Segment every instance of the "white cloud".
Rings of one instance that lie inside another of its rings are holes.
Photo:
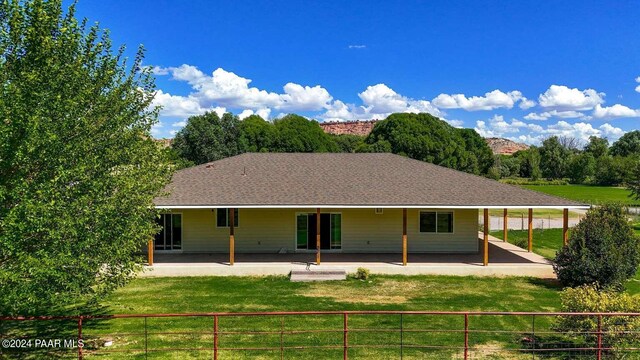
[[[638,85],[635,89],[635,91],[640,93],[640,85]],[[638,83],[640,83],[640,76],[636,78],[635,81]]]
[[[546,120],[553,117],[562,118],[580,118],[586,120],[590,118],[584,114],[580,112],[571,110],[561,111],[555,110],[548,111],[540,113],[530,113],[523,118],[530,120]]]
[[[545,108],[553,108],[559,110],[588,110],[592,109],[598,104],[604,103],[604,93],[599,93],[592,89],[580,90],[576,88],[572,89],[562,85],[551,85],[544,93],[539,95],[538,101],[540,105]]]
[[[636,110],[630,108],[626,106],[620,104],[616,104],[612,106],[608,107],[602,107],[599,103],[595,108],[593,112],[593,117],[598,118],[625,118],[640,117],[640,109]]]
[[[443,117],[444,113],[432,105],[432,103],[426,100],[418,100],[406,97],[399,94],[384,84],[377,84],[368,87],[358,95],[362,101],[363,105],[359,106],[352,104],[347,104],[339,100],[333,101],[327,108],[326,112],[319,117],[326,121],[372,120],[375,119],[382,119],[393,113],[401,112],[416,113],[426,112],[439,117]]]
[[[182,120],[184,121],[180,121],[172,124],[173,127],[178,127],[182,128],[182,127],[186,126],[186,120]]]
[[[289,111],[317,111],[327,108],[332,98],[327,90],[318,85],[311,87],[288,82],[283,88],[284,93],[275,93],[249,86],[252,80],[239,76],[232,72],[219,68],[208,75],[191,65],[184,64],[178,67],[171,67],[165,68],[155,67],[153,71],[157,75],[170,75],[173,80],[186,82],[193,88],[193,92],[187,97],[191,101],[195,101],[202,109],[206,109],[214,105],[237,109],[241,108],[255,110],[267,108],[279,109]],[[162,115],[171,116],[168,112],[163,111]]]
[[[366,45],[360,44],[352,44],[354,45],[349,45],[348,48],[351,49],[365,49],[366,47]]]
[[[161,115],[165,116],[186,117],[193,115],[200,114],[205,111],[200,105],[197,99],[190,96],[186,96],[172,95],[161,90],[158,90],[155,95],[152,106],[162,106]]]
[[[534,107],[536,104],[536,102],[532,100],[522,97],[519,107],[523,110],[525,110]]]
[[[544,139],[550,136],[563,136],[576,138],[584,143],[588,142],[589,136],[604,136],[614,141],[625,133],[622,129],[614,127],[607,123],[604,124],[599,127],[594,127],[591,123],[579,122],[572,124],[566,121],[562,120],[544,127],[534,123],[527,123],[517,119],[513,119],[509,122],[504,120],[504,117],[500,115],[495,115],[488,120],[477,120],[475,129],[481,136],[488,137],[504,137],[512,140],[534,145],[538,144]]]
[[[483,96],[473,96],[468,98],[463,94],[441,94],[432,100],[433,105],[439,108],[450,109],[454,109],[461,108],[468,111],[487,110],[492,110],[498,108],[506,108],[511,109],[517,101],[522,101],[521,106],[526,109],[534,105],[532,101],[525,98],[520,91],[512,91],[505,93],[499,90],[488,92]]]
[[[269,119],[270,114],[271,110],[267,108],[262,108],[264,109],[259,109],[255,111],[248,109],[243,110],[242,112],[238,114],[239,119],[243,120],[244,119],[252,115],[257,115],[264,119]]]

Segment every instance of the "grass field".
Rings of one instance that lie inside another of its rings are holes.
[[[630,193],[628,189],[617,187],[591,186],[586,185],[523,185],[522,187],[533,190],[589,204],[600,204],[606,202],[615,202],[627,205],[639,205],[640,201],[632,199],[629,195]]]
[[[533,229],[533,252],[538,254],[548,259],[553,259],[556,253],[562,246],[562,229],[548,229],[544,230],[538,229]],[[528,230],[508,230],[508,242],[516,245],[525,249],[527,248],[528,238]],[[490,234],[500,239],[503,239],[503,232],[500,230],[490,232]]]

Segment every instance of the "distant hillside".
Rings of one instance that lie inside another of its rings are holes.
[[[494,137],[490,138],[484,138],[494,154],[507,155],[511,155],[516,152],[521,150],[525,150],[529,148],[529,146],[522,143],[518,143],[508,139],[502,138],[497,138]]]
[[[364,121],[357,120],[359,121],[339,122],[324,122],[319,124],[326,133],[335,134],[333,135],[347,134],[365,136],[369,134],[372,130],[376,122],[380,120],[372,120]]]

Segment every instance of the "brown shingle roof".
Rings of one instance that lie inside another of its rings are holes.
[[[425,207],[468,206],[472,207],[491,206],[541,206],[574,207],[584,205],[569,200],[505,184],[485,178],[397,155],[382,153],[248,153],[177,171],[168,187],[169,195],[155,199],[156,206],[306,206],[364,206],[377,207],[392,206]]]

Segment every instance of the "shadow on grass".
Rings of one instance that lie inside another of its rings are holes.
[[[58,317],[69,317],[61,319],[54,318],[48,319],[32,319],[28,317],[24,320],[0,320],[0,339],[9,341],[8,346],[3,342],[0,348],[0,358],[5,355],[10,358],[27,359],[58,358],[68,358],[71,354],[78,354],[79,325],[78,314],[85,316],[109,316],[109,308],[101,305],[87,305],[76,307],[72,310],[57,308],[51,308],[46,312],[57,314]],[[83,327],[87,326],[89,321],[92,330],[97,329],[104,329],[108,327],[108,318],[98,319],[83,320]],[[83,335],[84,349],[92,349],[99,345],[100,341]]]
[[[544,279],[538,278],[530,278],[526,281],[531,284],[536,286],[540,286],[550,290],[559,291],[563,289],[563,288],[560,282],[556,279],[552,279],[548,278]]]

